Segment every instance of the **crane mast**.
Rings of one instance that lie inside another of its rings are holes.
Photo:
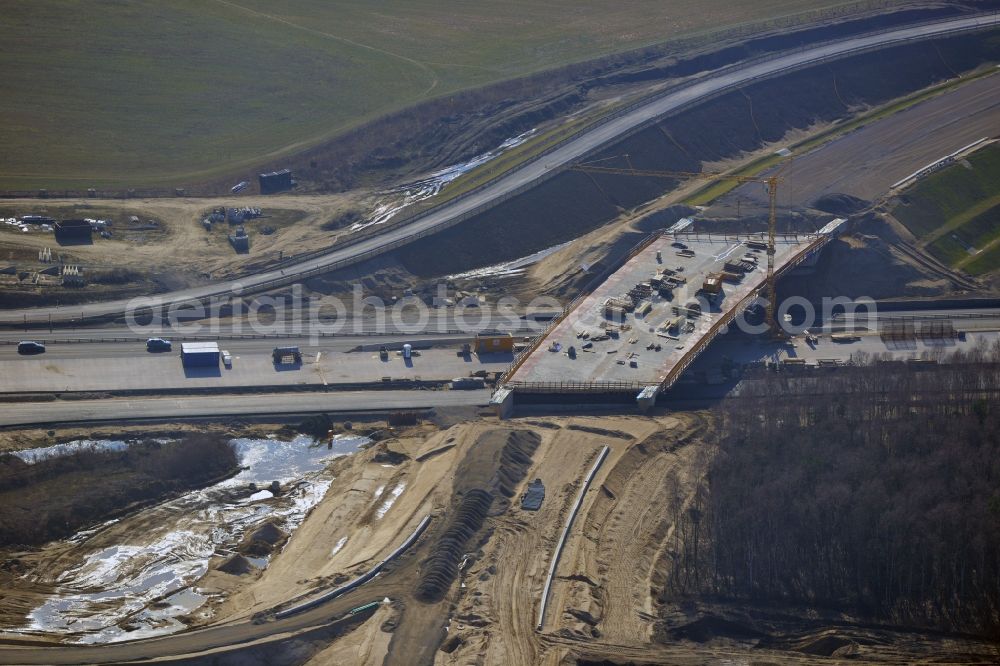
[[[768,243],[767,251],[767,269],[766,282],[767,298],[766,319],[770,336],[778,336],[780,331],[775,318],[777,297],[774,270],[776,235],[776,221],[777,187],[778,179],[775,175],[767,179],[769,202]]]
[[[766,321],[770,335],[775,336],[781,334],[775,318],[776,312],[776,298],[774,268],[776,233],[776,212],[778,183],[782,180],[777,176],[769,176],[765,178],[715,172],[693,172],[646,170],[630,168],[617,168],[583,164],[567,167],[572,170],[591,173],[664,178],[696,179],[714,181],[733,181],[739,183],[761,183],[767,187],[769,204],[767,255],[767,271],[765,285],[767,296]]]

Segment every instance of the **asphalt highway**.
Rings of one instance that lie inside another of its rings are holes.
[[[0,361],[37,359],[41,360],[75,358],[103,358],[146,357],[179,356],[181,349],[181,340],[168,335],[163,337],[172,341],[172,351],[159,353],[147,352],[144,337],[130,337],[127,332],[119,331],[117,336],[110,336],[103,338],[92,338],[84,332],[79,337],[63,334],[30,335],[12,339],[0,339]],[[346,352],[361,346],[384,345],[391,350],[400,348],[405,343],[412,343],[417,350],[431,345],[451,347],[457,350],[463,342],[471,341],[472,336],[457,334],[437,336],[357,336],[311,339],[307,337],[243,339],[218,339],[219,348],[227,350],[234,354],[256,354],[269,355],[273,348],[280,346],[298,346],[303,353],[310,357],[319,352]],[[19,355],[15,344],[18,339],[26,339],[41,342],[46,345],[46,353],[38,355]],[[206,340],[214,340],[209,335]],[[4,382],[0,376],[0,386]]]
[[[408,311],[398,314],[389,307],[377,316],[371,312],[338,320],[312,319],[308,316],[292,317],[276,320],[262,316],[256,319],[203,318],[179,316],[175,321],[112,323],[87,325],[82,317],[85,306],[72,306],[75,315],[65,320],[53,319],[59,326],[48,327],[48,319],[30,319],[30,326],[24,326],[24,321],[0,329],[0,340],[35,339],[48,333],[63,340],[68,337],[107,338],[132,337],[136,338],[215,335],[221,338],[261,335],[276,337],[308,337],[312,331],[321,336],[430,335],[464,332],[472,335],[477,332],[498,330],[514,332],[544,328],[548,321],[560,313],[557,309],[541,311],[528,316],[487,306],[463,308],[426,308],[422,314]]]
[[[9,402],[0,409],[0,427],[81,423],[153,420],[165,421],[204,417],[275,416],[315,413],[355,412],[487,405],[490,398],[490,390],[447,391],[443,390],[402,391],[388,390],[244,395],[204,395],[189,397],[151,397],[120,399],[79,400],[52,402]]]
[[[293,282],[309,272],[360,261],[389,250],[443,227],[460,217],[500,202],[506,197],[541,180],[598,148],[661,116],[696,103],[728,89],[809,65],[899,43],[924,40],[948,34],[986,29],[1000,25],[1000,16],[990,15],[945,20],[873,34],[854,37],[794,52],[767,60],[726,68],[663,95],[623,115],[597,126],[564,144],[544,157],[521,166],[481,190],[443,205],[411,223],[365,239],[353,245],[332,249],[329,253],[289,266],[243,277],[237,281],[218,283],[166,293],[156,297],[156,302],[165,305],[229,295],[238,287],[244,293]],[[52,319],[57,321],[118,315],[135,306],[135,299],[125,299],[78,306],[54,306],[0,312],[0,324],[17,326],[27,318],[35,321]]]

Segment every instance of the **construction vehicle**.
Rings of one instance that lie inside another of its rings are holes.
[[[277,347],[273,349],[272,354],[273,363],[276,365],[296,365],[302,363],[302,357],[301,352],[297,346],[287,346],[285,347]]]
[[[749,183],[761,183],[767,187],[769,200],[768,242],[751,240],[746,243],[749,248],[754,249],[766,250],[768,260],[765,286],[767,299],[766,321],[771,336],[780,336],[781,332],[775,319],[776,303],[774,268],[776,224],[777,189],[781,179],[775,175],[760,177],[714,172],[690,172],[645,170],[630,168],[615,168],[588,164],[569,165],[569,169],[589,173],[677,179],[696,179],[712,181],[733,181],[740,184]]]
[[[718,296],[722,291],[722,276],[717,273],[707,275],[703,283],[700,291],[711,296]]]

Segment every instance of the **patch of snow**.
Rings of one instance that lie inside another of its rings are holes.
[[[392,489],[389,495],[376,512],[376,519],[382,519],[405,489],[406,485],[405,483],[401,483]]]
[[[445,186],[466,173],[499,156],[508,150],[522,144],[537,131],[533,129],[520,135],[507,139],[495,149],[477,156],[466,162],[447,167],[431,174],[426,178],[385,191],[373,208],[366,220],[352,225],[350,230],[355,231],[387,222],[403,209],[437,195]]]

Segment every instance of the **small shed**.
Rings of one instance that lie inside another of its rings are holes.
[[[93,228],[88,220],[78,219],[57,221],[54,226],[56,240],[60,242],[67,242],[84,243],[92,241]]]
[[[497,333],[487,334],[481,333],[476,335],[474,347],[477,354],[494,353],[509,353],[513,351],[514,345],[514,339],[512,333]]]
[[[285,191],[292,188],[292,172],[288,169],[282,169],[282,170],[266,173],[259,174],[260,193],[264,194],[270,194]]]

